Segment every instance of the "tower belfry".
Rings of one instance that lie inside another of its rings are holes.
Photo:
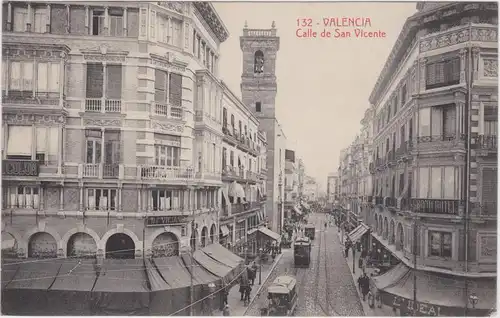
[[[275,22],[273,21],[270,29],[249,29],[246,21],[243,30],[243,34],[240,38],[240,47],[243,53],[243,64],[241,82],[242,101],[259,119],[259,130],[266,134],[267,142],[266,162],[267,168],[266,193],[267,197],[265,211],[267,217],[273,230],[279,233],[282,219],[279,202],[282,191],[279,186],[279,178],[282,167],[279,154],[285,151],[284,146],[278,141],[284,138],[277,120],[275,103],[277,91],[276,72],[276,60],[280,42],[277,33]]]

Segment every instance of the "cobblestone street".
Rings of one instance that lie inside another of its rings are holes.
[[[245,314],[249,316],[260,316],[260,308],[267,306],[267,287],[277,276],[287,274],[295,276],[298,282],[298,289],[299,297],[297,309],[295,313],[296,316],[365,316],[348,266],[342,252],[336,228],[330,227],[324,232],[324,223],[326,215],[313,213],[310,217],[310,222],[316,224],[316,235],[311,253],[311,263],[309,268],[294,268],[293,249],[285,250],[282,259],[266,282],[258,295]]]

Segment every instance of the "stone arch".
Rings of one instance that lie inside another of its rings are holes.
[[[136,234],[130,230],[126,228],[118,229],[119,228],[115,228],[108,230],[102,237],[98,244],[98,255],[105,255],[106,244],[109,238],[113,235],[118,233],[122,233],[127,235],[131,238],[134,243],[136,252],[137,257],[138,256],[143,253],[142,252],[142,241],[138,238]]]
[[[136,245],[134,241],[130,236],[123,232],[119,232],[112,235],[106,240],[105,251],[105,258],[122,259],[134,259],[136,252]]]
[[[20,244],[18,244],[18,248],[19,248],[21,253],[27,257],[30,238],[35,234],[39,232],[45,232],[51,235],[56,240],[58,249],[58,255],[60,256],[64,255],[62,253],[63,250],[61,237],[57,231],[53,228],[47,225],[43,222],[39,222],[38,225],[28,230],[24,235],[22,240]]]
[[[19,249],[26,245],[21,234],[16,230],[15,229],[10,227],[11,226],[7,226],[1,231],[2,235],[3,233],[7,233],[12,236],[15,240],[16,241],[17,249]]]
[[[396,245],[396,249],[398,250],[403,249],[404,245],[404,230],[402,225],[401,222],[398,222],[397,226]]]
[[[390,220],[389,233],[389,244],[394,244],[395,242],[395,224],[394,219],[392,219]]]
[[[200,236],[201,242],[201,246],[204,247],[207,245],[209,237],[208,236],[208,230],[207,226],[203,226],[201,232],[201,238]]]
[[[54,237],[54,236],[49,233],[45,231],[39,231],[30,236],[28,243],[28,257],[35,258],[57,258],[58,254],[58,241]],[[40,244],[36,244],[34,243],[40,238]]]
[[[96,244],[96,248],[99,249],[99,244],[101,240],[101,239],[97,233],[93,230],[84,226],[85,227],[78,228],[74,228],[70,229],[67,233],[64,234],[61,240],[61,247],[63,250],[63,252],[66,257],[68,252],[67,249],[69,241],[72,237],[74,235],[79,232],[87,234],[93,238]]]
[[[263,73],[264,67],[264,54],[261,50],[257,50],[254,54],[254,73]]]
[[[155,236],[151,243],[151,252],[153,257],[161,257],[178,256],[180,252],[180,237],[174,233],[169,231],[164,231]]]
[[[2,248],[1,252],[2,258],[17,258],[18,256],[18,250],[19,242],[14,235],[6,231],[1,231],[2,237]],[[7,246],[6,245],[4,249],[4,244],[5,242]]]
[[[217,240],[218,234],[216,230],[216,226],[215,223],[212,223],[210,227],[210,234],[209,232],[210,237],[210,241],[211,243],[215,243]]]

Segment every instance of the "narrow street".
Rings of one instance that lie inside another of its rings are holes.
[[[260,316],[260,308],[267,306],[267,287],[277,276],[286,274],[295,276],[298,282],[298,289],[299,297],[297,309],[295,313],[296,316],[364,316],[363,310],[350,271],[343,254],[336,227],[329,227],[325,232],[324,225],[326,214],[310,214],[309,222],[316,224],[316,235],[311,253],[311,262],[309,268],[294,268],[293,249],[284,250],[284,254],[281,260],[269,277],[259,295],[247,310],[246,315],[251,316]]]

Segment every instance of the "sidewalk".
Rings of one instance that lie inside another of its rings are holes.
[[[356,250],[354,264],[353,263],[352,251],[350,248],[346,261],[349,268],[360,299],[365,315],[366,316],[397,316],[397,313],[393,312],[392,308],[384,305],[380,308],[376,306],[372,309],[368,304],[368,300],[363,301],[363,297],[358,285],[357,281],[359,277],[362,273],[362,269],[358,267],[358,261],[361,253]],[[373,268],[368,268],[367,266],[366,271],[368,277],[376,270]],[[339,239],[343,242],[346,241],[341,239],[342,233],[338,232]],[[355,267],[355,273],[353,273],[353,264]],[[344,235],[344,239],[348,236]]]
[[[251,304],[261,287],[264,284],[274,268],[278,264],[283,254],[282,252],[281,254],[277,255],[273,263],[271,256],[266,263],[262,263],[261,284],[259,286],[259,271],[257,271],[256,278],[254,282],[254,286],[252,287],[250,303]],[[244,316],[247,308],[241,300],[241,296],[239,292],[239,284],[235,284],[229,291],[228,298],[228,302],[231,316]],[[222,316],[222,311],[216,310],[214,315]]]

